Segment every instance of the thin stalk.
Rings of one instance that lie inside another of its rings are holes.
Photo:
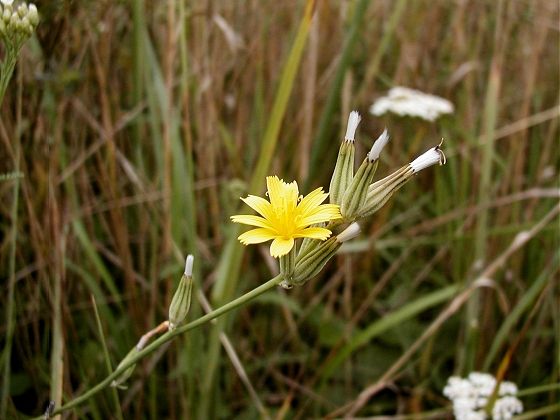
[[[53,293],[54,297],[53,302],[53,316],[52,325],[53,331],[52,336],[50,384],[51,390],[51,399],[56,405],[60,405],[62,401],[63,387],[64,355],[64,343],[62,329],[62,318],[61,314],[62,296],[62,277],[58,268],[54,278]],[[62,269],[62,259],[57,265]],[[61,416],[56,416],[55,419],[59,420]]]
[[[350,64],[352,54],[359,35],[359,30],[366,14],[367,8],[370,4],[370,0],[361,0],[356,4],[351,24],[345,40],[344,45],[339,64],[332,83],[319,123],[317,134],[312,142],[314,146],[311,152],[311,160],[309,164],[309,171],[305,186],[305,190],[309,188],[310,181],[317,175],[317,169],[323,166],[319,164],[319,159],[324,156],[324,149],[326,146],[327,137],[330,131],[334,113],[338,103],[341,89],[347,69]]]
[[[282,276],[278,276],[271,279],[234,300],[222,306],[191,322],[166,333],[161,336],[136,354],[103,380],[82,395],[76,398],[59,408],[53,411],[52,415],[56,415],[66,411],[79,405],[86,401],[104,389],[115,379],[125,372],[128,368],[156,350],[177,336],[196,328],[228,312],[241,306],[271,289],[279,285],[283,278]],[[41,420],[43,416],[38,416],[33,420]]]
[[[546,415],[556,412],[560,412],[560,403],[558,403],[527,412],[519,415],[514,418],[517,420],[525,420],[542,418]]]
[[[551,383],[553,384],[548,384],[529,388],[521,390],[517,393],[517,397],[522,397],[539,393],[551,391],[560,390],[560,383]]]
[[[282,72],[274,103],[271,112],[271,116],[264,135],[261,153],[251,181],[249,191],[253,193],[262,189],[262,180],[265,176],[269,168],[276,146],[280,131],[281,123],[284,117],[297,72],[305,46],[315,8],[315,0],[308,0],[303,17],[300,23],[293,45]]]
[[[17,242],[18,210],[20,185],[20,177],[14,177],[14,196],[10,213],[11,220],[10,245],[8,268],[9,276],[7,304],[6,307],[6,336],[3,354],[4,360],[4,365],[0,406],[0,418],[6,418],[7,409],[10,392],[10,376],[12,343],[14,330],[14,322],[15,304],[14,300],[16,256]],[[10,51],[6,51],[5,61],[0,64],[0,106],[1,106],[6,89],[16,64],[17,58],[17,52]],[[14,173],[19,173],[20,165],[20,152],[21,152],[19,123],[21,120],[21,83],[18,92],[18,125],[14,141]]]
[[[479,184],[479,203],[487,204],[492,196],[492,173],[495,150],[494,141],[499,102],[499,94],[501,82],[501,51],[499,50],[498,35],[504,7],[503,1],[499,1],[497,7],[497,17],[498,23],[496,31],[495,50],[491,65],[489,77],[487,94],[485,99],[484,122],[484,131],[487,135],[482,154],[482,160]],[[475,370],[480,331],[479,318],[481,307],[479,293],[475,291],[475,296],[468,301],[466,312],[466,323],[465,352],[463,356],[464,368],[466,372]],[[475,262],[484,261],[487,255],[487,241],[489,233],[489,211],[485,210],[480,213],[477,221],[474,250],[475,254]]]
[[[11,212],[10,252],[9,257],[9,273],[8,292],[6,310],[6,333],[5,344],[3,354],[4,360],[4,364],[0,410],[0,418],[6,418],[7,405],[9,396],[10,382],[11,353],[14,327],[14,322],[15,304],[14,299],[15,277],[15,266],[17,243],[18,209],[20,183],[20,179],[16,177],[14,180],[14,195]],[[14,172],[19,172],[19,163],[20,149],[18,140],[15,145],[15,163]]]
[[[367,95],[371,95],[372,82],[377,74],[380,67],[381,61],[385,54],[389,49],[390,42],[393,38],[394,33],[407,4],[411,4],[405,0],[399,0],[396,4],[387,22],[383,29],[383,34],[381,40],[373,58],[368,66],[362,83],[359,90],[358,103],[362,103],[367,100]]]
[[[110,374],[112,370],[111,362],[105,338],[95,298],[93,294],[90,295],[98,329],[104,355],[104,357],[108,373]],[[112,396],[115,406],[115,410],[116,416],[118,420],[124,420],[123,418],[118,392],[116,388],[112,388]]]

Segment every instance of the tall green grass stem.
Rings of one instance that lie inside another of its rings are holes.
[[[326,100],[326,103],[321,116],[317,133],[312,144],[314,145],[312,149],[309,166],[310,170],[305,185],[305,189],[309,188],[311,181],[316,175],[316,169],[323,166],[319,164],[319,160],[323,155],[323,151],[326,146],[329,131],[332,125],[333,115],[336,109],[347,68],[350,65],[351,57],[358,39],[359,31],[366,14],[367,8],[370,4],[370,0],[360,0],[356,5],[348,33],[345,39],[344,45],[339,64]]]

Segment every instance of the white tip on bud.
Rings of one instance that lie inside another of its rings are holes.
[[[186,259],[185,268],[184,274],[189,277],[192,277],[193,269],[193,265],[194,259],[193,255],[189,254]]]
[[[414,173],[416,173],[428,167],[432,166],[436,164],[442,165],[446,163],[445,153],[440,149],[441,143],[439,145],[430,149],[418,157],[410,163],[410,165]]]
[[[39,17],[37,7],[32,3],[30,4],[29,5],[29,10],[27,16],[31,24],[36,27],[37,26],[39,21]]]
[[[378,159],[381,152],[388,142],[390,138],[388,134],[386,127],[383,132],[377,139],[374,143],[369,153],[368,154],[368,158],[370,162],[372,162]]]
[[[344,231],[339,234],[338,234],[336,238],[337,242],[342,243],[347,241],[353,239],[359,235],[361,231],[361,229],[358,223],[354,222],[348,226]]]
[[[361,118],[360,114],[356,111],[352,111],[349,115],[346,133],[345,137],[345,141],[354,142],[355,138],[355,134],[358,126],[361,120]]]

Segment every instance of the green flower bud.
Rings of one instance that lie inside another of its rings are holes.
[[[20,20],[19,15],[15,12],[13,12],[10,17],[8,23],[8,28],[14,30],[14,29],[18,29],[20,24]]]
[[[173,330],[184,321],[190,308],[192,296],[193,282],[192,274],[194,257],[192,255],[188,255],[186,261],[185,270],[178,287],[172,299],[169,309],[169,330]]]
[[[285,280],[281,285],[286,288],[290,288],[296,285],[302,285],[315,276],[323,269],[326,264],[335,254],[343,242],[350,240],[357,236],[360,232],[360,226],[355,222],[350,225],[342,232],[337,235],[325,241],[317,241],[303,253],[298,254],[295,263],[294,273],[289,281]]]
[[[354,145],[355,137],[355,133],[361,118],[357,111],[352,111],[349,116],[345,138],[340,147],[334,171],[331,180],[329,190],[329,196],[331,204],[341,204],[344,193],[352,181],[354,168],[354,161],[355,149]]]
[[[21,18],[25,17],[27,15],[28,11],[28,7],[26,3],[21,3],[17,9],[17,12]]]
[[[359,217],[365,217],[371,215],[380,209],[392,196],[396,192],[412,178],[418,172],[426,168],[439,163],[441,165],[445,164],[446,159],[442,150],[440,148],[441,144],[430,149],[421,155],[409,164],[401,168],[392,174],[376,182],[369,186],[365,202],[359,213]]]
[[[116,387],[122,389],[127,389],[126,385],[123,385],[129,378],[132,374],[137,364],[133,364],[127,368],[122,374],[112,381],[111,386]],[[134,346],[129,352],[122,361],[118,365],[116,371],[122,366],[128,362],[131,358],[137,354],[139,350]]]
[[[310,238],[304,238],[300,247],[298,251],[298,254],[297,258],[301,258],[307,253],[319,246],[322,242],[321,240]],[[324,223],[315,225],[313,226],[324,227],[326,226]]]
[[[32,2],[30,5],[29,3],[29,11],[27,16],[31,24],[35,27],[38,25],[39,21],[39,16],[37,8]]]
[[[341,206],[341,213],[345,221],[353,221],[359,214],[365,202],[368,188],[372,181],[377,168],[379,156],[383,148],[387,143],[389,139],[386,128],[374,143],[366,158],[356,173],[344,195]]]
[[[9,20],[12,14],[13,10],[12,6],[7,4],[4,4],[4,7],[2,16],[3,20],[7,23]]]
[[[29,36],[31,36],[33,33],[33,28],[27,17],[28,16],[21,18],[21,22],[20,24],[23,32]]]
[[[368,189],[365,202],[360,211],[359,217],[366,217],[371,215],[385,205],[395,192],[399,189],[412,177],[413,173],[408,165],[401,168],[392,174],[371,185]]]
[[[303,255],[298,257],[296,260],[294,272],[290,282],[289,281],[290,286],[295,285],[302,285],[320,272],[336,252],[341,244],[336,237],[331,237]]]

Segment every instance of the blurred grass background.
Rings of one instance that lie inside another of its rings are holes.
[[[559,4],[555,0],[481,1],[165,1],[132,0],[115,2],[38,1],[41,20],[37,36],[26,44],[0,112],[0,174],[21,171],[23,177],[0,180],[0,244],[2,384],[1,419],[41,414],[51,398],[58,404],[84,392],[107,374],[107,361],[114,367],[145,331],[164,320],[187,253],[194,253],[198,293],[216,307],[273,276],[277,268],[264,247],[241,248],[228,217],[240,209],[240,195],[264,192],[266,174],[297,180],[304,193],[328,184],[349,111],[357,108],[364,117],[358,132],[357,155],[362,156],[385,125],[393,138],[383,155],[378,178],[401,166],[443,138],[449,164],[424,171],[366,224],[363,235],[343,250],[321,275],[301,288],[269,292],[250,305],[163,348],[138,366],[126,391],[105,391],[64,418],[300,418],[351,415],[416,415],[450,418],[449,402],[440,394],[448,376],[478,370],[498,372],[528,391],[522,399],[530,418],[558,415],[559,387],[535,388],[560,381],[559,248]],[[376,118],[366,112],[372,102],[398,84],[446,97],[456,105],[455,114],[433,123],[393,116]],[[204,312],[195,300],[190,319]]]

